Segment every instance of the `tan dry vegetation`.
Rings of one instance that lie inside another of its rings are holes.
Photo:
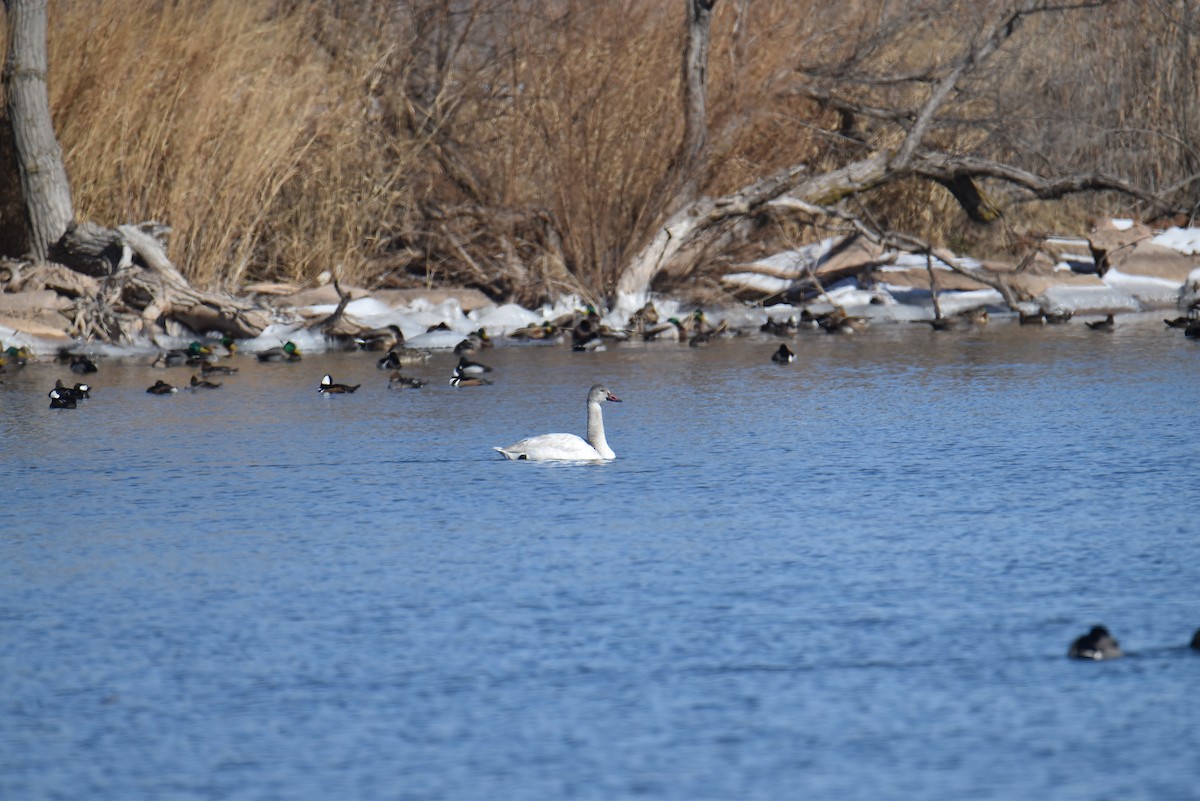
[[[325,270],[365,285],[465,284],[530,303],[566,290],[598,298],[611,290],[618,272],[667,213],[682,125],[680,77],[684,23],[683,2],[540,0],[285,2],[274,0],[51,0],[51,102],[73,187],[77,217],[109,224],[157,219],[172,225],[171,257],[199,285],[233,288],[253,278],[310,282]],[[1033,16],[987,69],[971,76],[941,111],[929,141],[950,153],[974,152],[1040,169],[1102,169],[1196,196],[1197,153],[1196,34],[1190,0],[1165,0],[1153,7],[1125,1],[1090,11]],[[709,64],[708,157],[698,181],[701,194],[718,195],[795,163],[819,172],[900,144],[908,118],[848,117],[794,90],[798,81],[817,81],[866,106],[914,111],[928,94],[930,82],[893,80],[943,64],[966,44],[982,17],[1002,4],[957,0],[811,2],[724,0],[716,4]],[[1020,237],[980,233],[941,186],[909,180],[852,200],[881,225],[944,241],[996,250]],[[1074,225],[1099,210],[1122,211],[1115,197],[1044,205],[994,186],[1008,227]],[[763,216],[749,242],[759,248],[817,238],[829,231],[792,219]]]

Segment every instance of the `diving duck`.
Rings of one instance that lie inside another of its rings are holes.
[[[1113,314],[1108,314],[1104,320],[1098,321],[1087,321],[1086,324],[1088,328],[1094,331],[1107,332],[1112,332],[1115,326]]]
[[[778,350],[773,353],[771,357],[772,361],[781,364],[789,364],[793,362],[795,358],[795,354],[788,348],[786,344],[781,344]]]
[[[456,366],[448,385],[455,387],[465,387],[490,385],[494,382],[479,376],[470,376],[462,374]]]
[[[1118,643],[1104,626],[1095,626],[1086,634],[1081,636],[1074,641],[1069,649],[1068,656],[1075,659],[1096,660],[1114,659],[1124,655]]]
[[[168,395],[176,393],[177,389],[173,386],[160,379],[152,386],[146,390],[147,393],[157,395]]]
[[[428,382],[412,377],[407,377],[402,375],[399,370],[395,370],[390,374],[388,385],[389,389],[404,389],[409,388],[414,389],[418,389],[424,386]]]
[[[321,380],[318,390],[321,393],[326,395],[333,394],[350,394],[355,392],[361,385],[349,385],[338,383],[334,383],[330,375],[326,374]]]
[[[87,356],[83,354],[72,354],[70,361],[70,368],[72,372],[83,374],[94,373],[98,371],[96,364]]]
[[[459,361],[454,371],[466,376],[481,375],[492,370],[491,366],[469,360],[464,356],[460,356]]]
[[[65,386],[60,378],[56,382],[54,389],[61,397],[75,400],[77,401],[90,398],[90,385],[82,383],[77,383],[72,387]]]
[[[377,365],[378,369],[386,369],[395,370],[402,366],[418,365],[427,362],[431,356],[431,352],[412,348],[390,349],[385,356],[378,360]]]
[[[198,375],[194,374],[190,378],[189,388],[193,390],[202,389],[214,389],[219,388],[223,385],[218,382],[213,382],[206,379],[201,379]]]
[[[385,327],[362,332],[355,340],[359,349],[369,351],[389,351],[404,343],[404,336],[398,325],[392,324]]]
[[[257,357],[260,362],[296,362],[301,360],[301,353],[293,341],[288,341],[281,346],[268,349],[258,353]]]
[[[49,393],[50,403],[48,408],[55,409],[74,409],[78,406],[75,398],[66,396],[57,389],[52,389]]]

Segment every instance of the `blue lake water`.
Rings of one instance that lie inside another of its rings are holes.
[[[935,333],[921,326],[881,326],[858,336],[799,335],[790,367],[768,361],[779,340],[747,338],[696,349],[667,345],[577,355],[555,347],[502,347],[476,356],[495,367],[493,387],[449,388],[449,354],[411,372],[432,379],[422,391],[392,391],[368,354],[314,354],[298,364],[262,365],[245,356],[220,390],[158,398],[144,392],[159,377],[185,384],[189,370],[154,371],[141,360],[104,360],[91,399],[72,411],[48,411],[46,391],[70,371],[43,363],[0,377],[0,478],[5,489],[0,561],[0,799],[272,799],[605,799],[1200,799],[1200,654],[1185,647],[1200,622],[1199,346],[1151,317],[1121,319],[1114,334],[1094,334],[1079,324],[1035,330],[1001,322],[973,334]],[[586,388],[600,380],[625,401],[604,406],[614,463],[582,466],[504,462],[490,447],[549,430],[583,433]],[[1111,663],[1077,663],[1064,658],[1071,639],[1104,622],[1129,654]],[[363,387],[352,396],[322,397],[315,390],[322,373]]]

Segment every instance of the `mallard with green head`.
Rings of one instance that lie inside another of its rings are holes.
[[[262,362],[296,362],[301,360],[301,353],[293,341],[288,341],[284,345],[266,350],[257,354],[258,360]]]

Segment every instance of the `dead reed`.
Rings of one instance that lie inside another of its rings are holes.
[[[683,5],[652,0],[500,0],[332,3],[267,0],[51,0],[50,80],[52,106],[79,217],[111,224],[156,219],[172,225],[171,256],[197,285],[234,288],[253,280],[312,281],[325,270],[366,285],[466,284],[529,302],[564,290],[600,297],[668,208],[668,186],[682,129],[679,94]],[[1153,7],[1123,2],[1095,12],[1041,17],[944,109],[934,140],[950,152],[975,152],[1032,167],[1105,170],[1200,198],[1192,179],[1200,170],[1195,27],[1188,28],[1189,0],[1165,0]],[[819,171],[900,143],[902,126],[864,116],[851,121],[795,90],[798,82],[819,80],[868,105],[915,108],[928,88],[920,82],[853,81],[856,76],[910,73],[940,65],[965,41],[984,12],[978,2],[939,0],[902,4],[857,0],[836,4],[718,2],[709,65],[709,155],[699,182],[702,193],[719,194],[794,163]],[[942,188],[903,182],[859,200],[880,223],[936,239],[999,246],[996,238],[978,237]],[[1042,208],[1003,198],[1009,225],[1075,223],[1088,213],[1120,207],[1112,197]],[[800,230],[791,221],[765,220],[758,237],[793,241]]]

